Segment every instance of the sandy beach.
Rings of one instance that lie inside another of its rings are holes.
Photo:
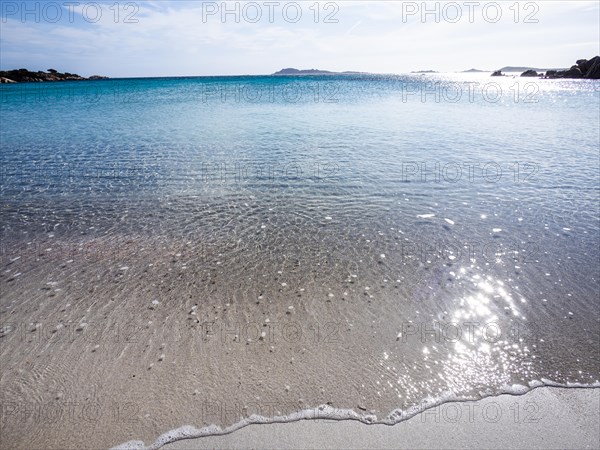
[[[360,276],[343,278],[335,284],[314,268],[296,272],[274,264],[274,259],[257,260],[258,267],[247,268],[248,259],[199,254],[196,248],[173,249],[173,241],[121,241],[118,254],[103,252],[87,259],[76,253],[67,261],[62,253],[53,260],[45,249],[64,248],[54,237],[41,244],[43,258],[36,251],[6,260],[0,278],[3,288],[0,309],[3,319],[0,347],[0,400],[3,406],[2,435],[9,448],[106,448],[136,439],[149,445],[165,433],[185,425],[201,428],[213,425],[226,429],[255,414],[276,422],[323,404],[366,422],[397,423],[430,406],[422,402],[430,397],[435,403],[484,397],[499,392],[520,393],[543,383],[565,385],[573,379],[569,372],[546,383],[543,376],[535,377],[536,358],[528,356],[528,345],[550,349],[551,336],[519,335],[495,342],[500,357],[496,360],[485,352],[459,351],[456,344],[485,347],[492,343],[481,337],[432,336],[417,332],[418,320],[391,320],[399,304],[422,310],[424,302],[404,283],[374,285]],[[511,376],[498,369],[498,363],[517,372]],[[259,282],[240,281],[243,271]],[[423,331],[434,326],[434,321],[422,321]],[[240,273],[238,284],[231,281],[231,273]],[[436,381],[443,376],[452,390]],[[578,316],[570,322],[585,324]],[[391,414],[397,410],[404,411],[400,417]],[[328,268],[328,277],[339,269]],[[589,372],[593,377],[595,367],[590,363]]]
[[[600,447],[600,389],[559,388],[541,387],[521,396],[503,395],[484,399],[478,402],[448,403],[431,409],[395,426],[361,424],[353,421],[302,421],[284,424],[252,425],[228,435],[178,441],[162,448],[170,450],[226,448],[271,448],[292,449],[303,448],[338,449],[386,448],[407,449],[453,449],[458,448],[481,449],[594,449]]]

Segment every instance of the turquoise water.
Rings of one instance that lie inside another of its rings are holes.
[[[97,201],[95,220],[110,219],[110,211],[101,210],[123,204],[131,207],[131,227],[148,211],[138,201],[159,207],[167,196],[177,197],[174,204],[196,194],[222,202],[257,190],[262,200],[305,197],[299,207],[308,211],[316,204],[331,211],[348,202],[375,215],[382,209],[368,207],[368,202],[385,203],[405,195],[419,195],[425,203],[409,205],[417,212],[430,208],[433,200],[447,207],[462,198],[474,199],[474,195],[488,196],[510,191],[520,197],[518,206],[535,199],[539,209],[591,215],[581,223],[594,225],[597,193],[598,84],[593,82],[524,81],[510,78],[499,83],[479,76],[465,79],[414,77],[349,76],[341,77],[244,77],[117,80],[63,84],[2,86],[2,139],[3,195],[22,210],[21,200],[32,206],[47,199],[69,202],[71,197]],[[579,201],[560,201],[575,188]],[[80,210],[75,219],[88,222],[90,211]],[[351,217],[368,226],[368,216]],[[39,222],[33,220],[26,225],[36,229]],[[18,227],[19,220],[4,225]],[[162,218],[181,220],[181,215]],[[499,88],[502,96],[494,103]]]
[[[317,385],[325,384],[336,407],[355,408],[356,402],[338,387],[357,376],[364,380],[359,401],[382,417],[394,409],[429,397],[452,398],[494,393],[538,381],[589,385],[598,382],[600,203],[600,83],[591,81],[537,80],[449,74],[425,76],[229,77],[108,80],[71,83],[1,85],[1,127],[2,311],[27,322],[37,301],[41,306],[35,317],[43,323],[47,302],[37,286],[49,282],[61,283],[60,303],[86,304],[86,319],[109,308],[115,320],[138,301],[143,309],[152,297],[169,307],[151,320],[168,330],[167,317],[196,304],[201,318],[212,318],[214,310],[233,304],[245,322],[294,309],[301,323],[338,321],[343,329],[343,341],[324,350],[337,377],[299,382],[299,394],[310,407],[323,403]],[[289,384],[324,364],[317,355],[299,362],[298,373],[283,375]],[[106,284],[85,303],[82,285]],[[83,314],[65,312],[51,320],[80,321]],[[113,284],[114,270],[130,274],[119,284]],[[474,338],[465,340],[470,321],[477,321]],[[460,328],[463,339],[451,339],[449,325]],[[1,352],[9,359],[13,350],[9,344]],[[501,333],[494,340],[481,333]],[[154,284],[162,276],[167,284]],[[247,388],[255,396],[260,388]]]

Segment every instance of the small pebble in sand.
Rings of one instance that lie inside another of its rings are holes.
[[[165,354],[161,354],[158,359],[158,361],[164,361],[165,357]]]

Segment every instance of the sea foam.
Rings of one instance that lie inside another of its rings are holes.
[[[159,436],[156,441],[147,447],[143,441],[132,440],[116,446],[110,450],[156,450],[166,445],[180,440],[225,435],[232,433],[249,425],[261,424],[289,423],[304,420],[321,420],[325,419],[334,421],[353,420],[369,425],[378,424],[391,426],[407,420],[431,408],[437,407],[446,403],[455,402],[477,401],[501,395],[522,395],[540,387],[587,388],[600,388],[600,379],[591,384],[573,383],[562,384],[543,378],[539,380],[532,380],[526,385],[517,384],[501,386],[497,392],[484,395],[480,392],[481,398],[475,398],[460,396],[447,392],[437,397],[426,398],[419,404],[405,410],[399,409],[394,410],[384,418],[378,419],[374,414],[361,414],[349,409],[341,409],[326,405],[321,405],[316,408],[306,409],[286,415],[269,418],[258,415],[252,415],[228,427],[224,428],[213,425],[201,428],[188,425],[169,431]]]

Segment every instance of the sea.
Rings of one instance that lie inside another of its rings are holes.
[[[59,443],[82,446],[94,431],[106,445],[155,446],[184,437],[218,434],[253,422],[350,418],[369,423],[397,423],[425,409],[452,400],[474,400],[503,393],[521,394],[541,385],[600,386],[600,82],[592,80],[558,80],[462,73],[454,74],[255,76],[118,79],[70,82],[0,85],[0,323],[0,396],[4,404],[27,405],[30,412],[61,400],[84,402],[92,399],[103,406],[96,421],[70,420],[66,412],[55,422],[40,421],[32,414],[3,422],[3,432],[21,447]]]

